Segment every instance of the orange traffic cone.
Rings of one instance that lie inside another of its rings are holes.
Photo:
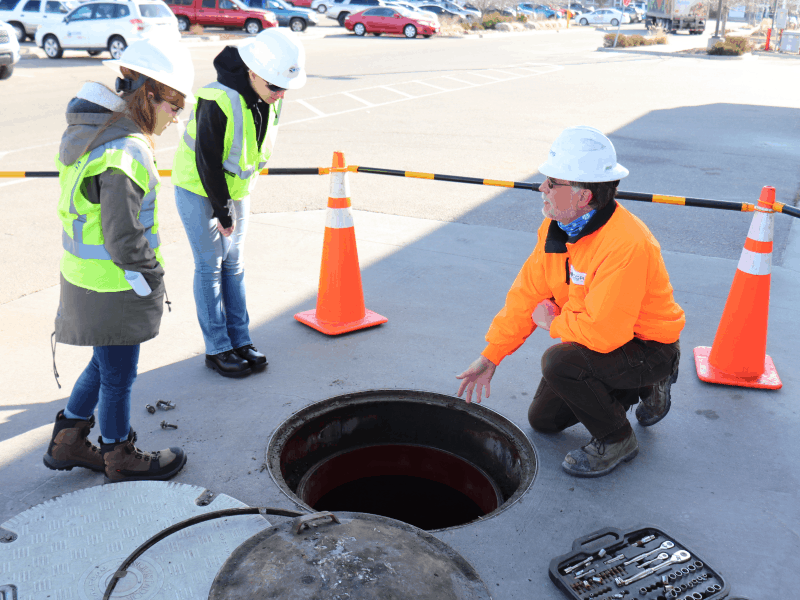
[[[701,380],[713,383],[768,389],[778,389],[783,387],[772,360],[766,353],[766,347],[771,271],[771,257],[773,242],[775,187],[764,187],[760,196],[733,282],[712,347],[695,347],[694,352],[697,373]]]
[[[295,319],[325,334],[336,335],[385,323],[388,319],[365,308],[357,251],[353,219],[350,209],[349,184],[343,153],[334,151],[332,166],[331,181],[316,309],[295,314]]]

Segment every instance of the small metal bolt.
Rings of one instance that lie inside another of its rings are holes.
[[[165,420],[161,422],[161,428],[164,429],[177,429],[178,427],[177,425],[168,423]]]
[[[157,403],[156,402],[156,407],[161,409],[164,410],[170,410],[176,408],[176,405],[170,401],[166,401],[159,399]]]
[[[155,414],[156,410],[156,408],[149,404],[147,404],[145,408],[150,414]]]

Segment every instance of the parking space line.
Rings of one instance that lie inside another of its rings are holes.
[[[451,91],[446,88],[442,88],[442,87],[419,80],[416,80],[412,82],[424,85],[443,91]]]
[[[487,75],[482,73],[474,72],[470,72],[471,76],[472,75],[483,77],[495,81],[503,81],[503,79],[498,78]]]
[[[386,89],[405,97],[375,104],[371,107],[379,107],[462,90],[471,89],[466,87],[455,89],[447,89],[419,80],[413,80],[396,83],[391,85],[422,84],[436,89],[430,92],[417,95],[412,95],[393,88],[389,85],[382,85],[356,89],[349,93],[378,89]],[[507,65],[507,68],[526,68],[539,67],[547,70],[526,74],[519,74],[509,78],[501,79],[466,70],[465,73],[472,75],[479,75],[491,80],[480,83],[470,83],[470,87],[480,87],[532,77],[543,74],[563,70],[564,66],[539,63],[524,63],[516,65]],[[280,126],[284,127],[289,125],[302,123],[326,117],[332,117],[358,111],[365,110],[370,107],[358,107],[325,114],[321,113],[309,105],[308,101],[296,100],[319,115],[288,121],[282,121]],[[341,91],[331,94],[309,98],[308,100],[322,99],[341,94]],[[436,78],[448,77],[441,75]]]
[[[454,77],[448,76],[444,76],[442,77],[448,79],[473,87],[479,84],[477,84],[463,80]]]
[[[396,93],[404,96],[408,98],[416,98],[416,96],[411,95],[401,91],[395,89],[389,86],[379,86],[379,87]]]
[[[504,71],[497,69],[491,69],[491,71],[507,75],[517,77],[518,75],[514,73],[509,73],[511,72]]]
[[[370,107],[375,106],[374,104],[360,98],[348,92],[341,92],[341,94],[360,102]]]
[[[298,100],[294,101],[304,106],[313,112],[320,117],[330,116],[320,111],[311,105],[307,102],[303,100]]]

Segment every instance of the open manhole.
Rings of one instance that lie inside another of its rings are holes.
[[[446,395],[408,390],[376,390],[338,396],[312,405],[293,415],[276,430],[268,446],[267,457],[270,474],[283,492],[300,505],[319,511],[347,511],[380,515],[408,523],[425,530],[436,530],[455,527],[496,515],[511,506],[531,486],[536,473],[537,461],[534,448],[521,430],[508,420],[487,408]]]

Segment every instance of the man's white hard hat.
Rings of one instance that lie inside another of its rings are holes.
[[[120,68],[126,67],[163,84],[177,91],[185,96],[186,103],[196,103],[195,98],[191,91],[194,83],[194,69],[188,49],[180,43],[166,40],[151,41],[146,39],[131,43],[124,51],[119,60],[104,60],[104,64],[122,76]]]
[[[247,42],[239,46],[239,53],[246,66],[257,75],[269,83],[285,89],[299,89],[306,83],[305,58],[305,50],[299,38],[294,32],[274,27],[263,31]]]
[[[600,130],[587,126],[577,126],[565,129],[552,144],[547,161],[539,166],[539,172],[548,177],[570,181],[587,183],[616,181],[626,177],[630,172],[618,163],[615,149],[611,141]]]

